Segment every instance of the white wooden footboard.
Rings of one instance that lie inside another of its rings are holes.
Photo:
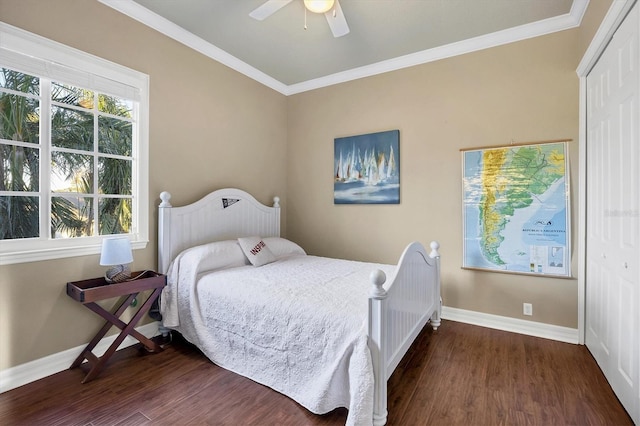
[[[430,320],[435,331],[440,324],[441,307],[440,288],[440,257],[438,251],[439,245],[436,241],[431,243],[431,252],[428,256],[420,243],[414,242],[407,247],[400,258],[393,281],[384,290],[383,285],[386,280],[385,274],[379,270],[373,271],[371,275],[373,286],[369,300],[369,346],[371,352],[375,381],[373,425],[385,425],[387,418],[387,381],[423,327]]]

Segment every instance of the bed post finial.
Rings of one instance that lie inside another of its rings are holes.
[[[280,208],[280,203],[279,205],[280,199],[278,196],[274,196],[273,201],[274,202],[273,207],[276,208]]]
[[[165,191],[164,191],[160,193],[160,199],[162,200],[159,206],[160,207],[172,207],[172,206],[170,202],[171,195],[169,192]]]
[[[430,258],[433,258],[440,257],[438,250],[440,246],[440,244],[436,241],[432,241],[430,244],[431,251],[429,255]]]
[[[374,286],[371,290],[370,294],[370,298],[377,299],[384,299],[387,297],[387,293],[383,286],[386,280],[386,276],[384,272],[379,269],[375,269],[377,270],[372,271],[370,275],[370,280]]]
[[[388,308],[385,303],[388,295],[383,285],[386,280],[386,275],[381,269],[374,269],[370,275],[370,280],[373,285],[369,295],[368,322],[368,332],[369,338],[368,345],[371,352],[374,381],[373,425],[385,425],[388,413],[387,408],[387,360],[385,356],[385,345],[387,344],[386,329],[386,313]]]

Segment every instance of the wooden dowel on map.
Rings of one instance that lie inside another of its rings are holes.
[[[481,146],[480,147],[464,148],[459,149],[461,152],[479,150],[488,149],[509,148],[513,147],[533,145],[554,143],[569,142],[573,141],[573,139],[557,139],[553,140],[536,141],[526,142],[514,142],[512,141],[510,145]]]

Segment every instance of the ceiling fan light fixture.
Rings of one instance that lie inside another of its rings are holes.
[[[304,4],[306,8],[310,11],[314,13],[324,13],[330,10],[334,6],[335,0],[304,0]]]

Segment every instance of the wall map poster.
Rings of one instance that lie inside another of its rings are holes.
[[[463,150],[463,268],[484,269],[503,272],[563,276],[570,276],[570,224],[568,164],[566,141],[470,150]]]

